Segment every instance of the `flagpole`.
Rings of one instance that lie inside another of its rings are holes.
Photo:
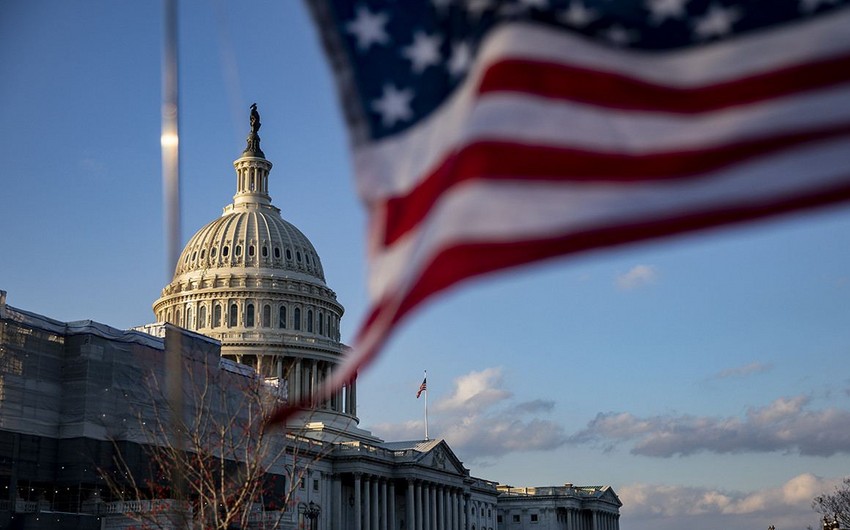
[[[427,441],[429,440],[428,427],[428,402],[427,379],[427,369],[424,372],[424,377],[423,381],[425,382],[426,386],[425,391],[424,389],[425,395],[425,440]]]

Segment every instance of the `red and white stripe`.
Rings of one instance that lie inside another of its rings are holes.
[[[346,363],[335,372],[333,384],[347,380],[375,355],[398,322],[426,298],[466,278],[554,256],[766,216],[850,199],[850,9],[835,14],[723,42],[660,53],[612,49],[559,31],[526,24],[507,25],[489,34],[465,82],[439,110],[403,134],[353,147],[358,190],[370,213],[370,295],[374,303]]]

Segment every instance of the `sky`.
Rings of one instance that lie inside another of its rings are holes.
[[[360,425],[387,440],[423,438],[426,396],[430,437],[445,438],[473,475],[515,486],[575,484],[611,485],[623,500],[621,526],[624,530],[802,528],[819,524],[809,502],[850,472],[850,205],[587,254],[471,281],[427,304],[401,327],[380,358],[361,374],[358,389]],[[121,329],[153,321],[151,306],[171,277],[165,257],[160,160],[160,124],[162,15],[160,2],[108,0],[22,2],[0,0],[0,285],[10,305],[65,321],[92,319]],[[346,308],[342,339],[349,342],[366,310],[364,216],[354,191],[347,139],[329,68],[303,3],[294,0],[238,2],[182,2],[180,16],[182,242],[220,213],[236,191],[232,164],[244,147],[250,103],[257,102],[262,118],[262,148],[274,165],[269,182],[274,205],[312,240],[321,257],[328,283]],[[427,369],[428,394],[414,397]]]

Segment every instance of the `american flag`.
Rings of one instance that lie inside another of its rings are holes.
[[[417,392],[416,396],[417,400],[421,395],[422,393],[427,391],[427,383],[426,385],[427,378],[424,378]]]
[[[357,189],[368,210],[371,308],[347,364],[337,371],[337,383],[349,378],[376,354],[400,320],[430,296],[471,277],[547,258],[822,205],[850,199],[850,0],[308,0],[336,79],[351,138]]]

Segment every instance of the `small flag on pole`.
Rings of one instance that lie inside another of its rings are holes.
[[[417,400],[423,392],[427,392],[427,383],[426,385],[427,378],[424,378],[420,386],[416,395]]]

